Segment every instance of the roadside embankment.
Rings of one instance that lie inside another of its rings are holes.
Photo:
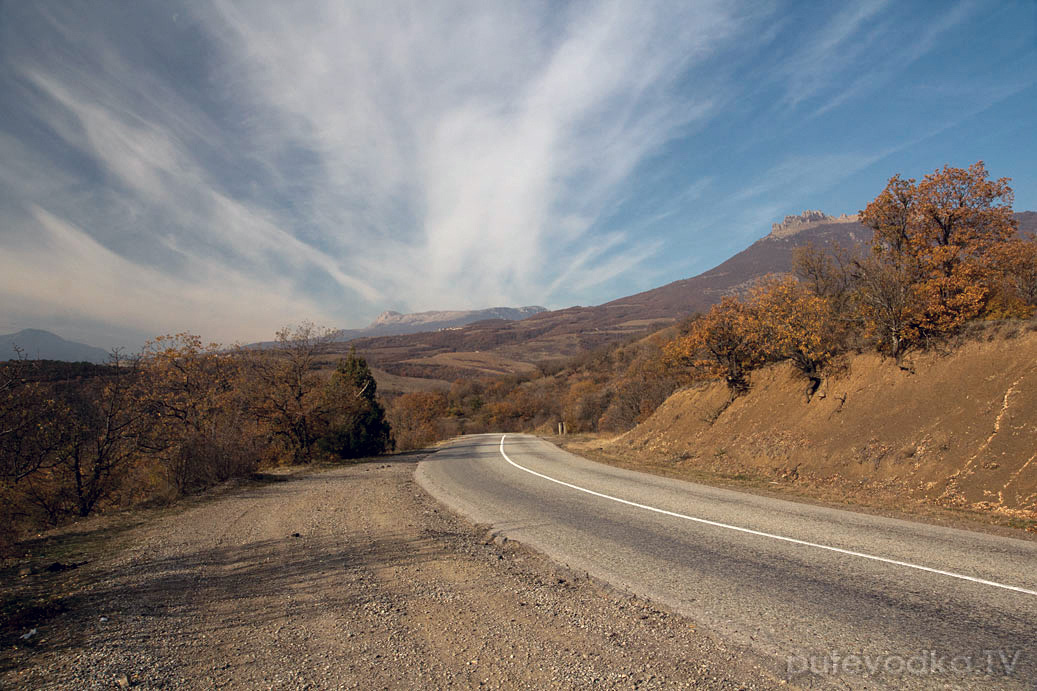
[[[749,477],[796,488],[809,495],[896,508],[938,507],[981,512],[1002,522],[1034,530],[1037,525],[1037,334],[1030,325],[1021,325],[1013,332],[963,344],[951,352],[915,354],[899,365],[874,353],[849,357],[841,371],[827,378],[808,400],[805,380],[788,364],[755,371],[750,392],[732,400],[724,384],[718,383],[676,392],[645,422],[617,439],[599,439],[570,445],[570,449],[673,475],[703,479],[695,473],[713,473],[729,477]]]

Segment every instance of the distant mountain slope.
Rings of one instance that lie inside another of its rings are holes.
[[[548,310],[540,306],[526,306],[517,308],[505,307],[497,307],[475,310],[431,311],[407,314],[391,311],[384,312],[364,329],[344,330],[340,332],[341,341],[355,338],[400,335],[462,327],[475,322],[493,319],[504,320],[520,320]]]
[[[1019,233],[1022,235],[1037,233],[1037,212],[1029,211],[1015,213],[1014,215],[1019,227]]]
[[[791,271],[793,253],[798,248],[813,244],[818,247],[867,245],[871,241],[873,230],[857,222],[855,216],[830,217],[815,211],[808,211],[800,216],[789,216],[781,223],[772,224],[772,232],[716,267],[694,277],[677,281],[655,289],[607,303],[601,307],[617,309],[621,307],[639,313],[641,318],[678,317],[706,310],[726,295],[739,292],[757,279],[770,273],[780,273]]]
[[[0,360],[16,359],[17,355],[16,347],[21,349],[23,356],[30,359],[55,360],[73,362],[104,363],[108,358],[108,352],[102,349],[64,339],[50,332],[36,329],[26,329],[13,334],[0,335]]]
[[[600,305],[541,312],[518,321],[491,320],[469,324],[461,328],[429,333],[360,338],[352,342],[373,364],[395,375],[451,379],[464,374],[462,353],[480,353],[483,361],[488,351],[499,354],[503,370],[516,372],[515,362],[534,363],[555,358],[575,355],[607,344],[633,338],[708,309],[725,295],[737,293],[764,275],[791,271],[793,250],[811,244],[819,247],[869,245],[874,231],[856,221],[854,216],[831,217],[814,210],[772,225],[772,232],[716,267],[696,276]],[[1020,233],[1037,232],[1037,212],[1015,213]]]

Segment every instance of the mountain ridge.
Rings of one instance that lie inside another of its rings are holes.
[[[790,236],[809,228],[824,224],[853,223],[859,223],[859,214],[843,214],[839,216],[830,216],[819,210],[806,210],[802,214],[786,216],[782,222],[772,224],[772,231],[768,237],[782,238]]]
[[[16,348],[21,350],[21,355],[30,359],[37,359],[76,362],[88,362],[99,364],[106,362],[110,354],[103,349],[77,342],[67,340],[49,331],[29,328],[12,334],[0,335],[0,360],[16,359],[20,356]]]
[[[351,338],[386,335],[399,335],[450,328],[456,328],[472,323],[489,319],[520,320],[548,310],[541,306],[503,307],[499,306],[475,310],[434,310],[406,314],[391,310],[383,312],[366,327],[359,329],[340,331],[340,338]]]

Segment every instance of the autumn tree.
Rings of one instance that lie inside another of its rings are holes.
[[[110,361],[110,373],[84,382],[67,382],[60,390],[60,403],[53,409],[61,431],[58,445],[53,452],[53,461],[45,468],[25,478],[26,488],[30,496],[54,520],[63,515],[87,516],[115,491],[124,480],[124,472],[148,445],[153,419],[139,403],[135,391],[140,374],[139,359],[123,359],[117,352]]]
[[[409,392],[396,397],[389,408],[389,416],[397,448],[404,451],[423,448],[440,439],[439,423],[448,412],[448,399],[444,394],[437,392]]]
[[[733,297],[728,296],[692,324],[690,333],[671,342],[665,347],[664,353],[670,363],[690,367],[710,377],[724,380],[734,394],[743,393],[748,390],[750,373],[766,362],[766,343],[758,313],[754,306]]]
[[[668,340],[660,336],[655,336],[618,349],[617,353],[624,357],[616,364],[623,369],[615,369],[608,376],[604,385],[608,393],[608,405],[597,421],[597,431],[623,431],[630,429],[650,416],[677,388],[682,378],[673,368],[667,367],[662,354],[662,347]]]
[[[793,273],[811,293],[829,302],[836,317],[849,327],[856,318],[854,307],[854,297],[856,286],[853,268],[855,261],[860,261],[860,250],[837,245],[829,250],[809,244],[793,250],[792,263]]]
[[[477,379],[459,379],[453,382],[447,396],[451,414],[458,416],[476,416],[485,404],[485,383]]]
[[[146,344],[137,396],[156,421],[151,443],[154,454],[161,462],[172,486],[179,492],[246,474],[255,468],[259,451],[256,427],[248,417],[246,402],[237,387],[239,379],[239,359],[216,344],[204,344],[197,335],[183,333],[159,337]]]
[[[772,278],[753,289],[750,299],[754,312],[759,323],[757,327],[763,335],[762,346],[768,360],[779,361],[787,359],[812,382],[807,395],[812,394],[820,384],[822,372],[834,356],[841,350],[845,331],[844,323],[837,316],[830,299],[816,294],[791,276],[781,278]]]
[[[875,339],[879,349],[897,359],[909,348],[918,342],[916,319],[922,308],[916,285],[917,273],[903,263],[887,261],[874,254],[854,262],[853,272],[856,288],[855,296],[857,306],[863,321],[866,336]]]
[[[283,459],[293,463],[309,463],[316,459],[318,443],[327,430],[325,383],[318,370],[321,358],[327,354],[336,332],[307,323],[295,327],[286,327],[278,331],[276,343],[270,348],[239,349],[238,354],[242,364],[240,385],[250,410],[272,441],[279,446]]]
[[[995,316],[1016,317],[1027,317],[1032,315],[1037,304],[1037,235],[1031,233],[1025,238],[1020,238],[1004,243],[993,257],[992,273],[998,276],[998,288],[996,299]]]
[[[915,204],[917,215],[911,227],[912,234],[924,249],[920,253],[921,262],[931,272],[951,277],[959,266],[980,265],[989,253],[1015,236],[1016,224],[1012,216],[1013,193],[1008,178],[989,180],[984,164],[980,161],[966,169],[948,167],[928,175],[917,186]]]
[[[577,378],[570,385],[562,400],[561,417],[567,424],[569,432],[580,432],[593,431],[596,427],[598,421],[605,412],[609,404],[611,396],[604,382],[591,378]]]
[[[855,265],[861,302],[872,328],[894,356],[899,356],[907,346],[914,345],[931,336],[949,333],[983,312],[992,291],[988,261],[1014,236],[1015,224],[1010,213],[1013,195],[1008,179],[990,180],[982,161],[965,169],[945,167],[926,176],[921,182],[894,176],[880,195],[861,212],[861,222],[875,229],[872,257]]]

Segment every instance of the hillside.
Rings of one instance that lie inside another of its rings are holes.
[[[16,348],[20,349],[24,357],[32,359],[80,362],[103,363],[108,359],[109,353],[103,349],[64,339],[50,332],[37,329],[26,329],[13,334],[0,335],[0,360],[15,359],[17,354]]]
[[[785,221],[772,225],[772,232],[716,267],[694,277],[677,281],[655,289],[609,302],[601,307],[615,310],[624,309],[628,315],[643,318],[680,317],[706,310],[726,295],[739,292],[758,278],[770,273],[778,273],[791,271],[793,252],[798,248],[813,244],[818,247],[853,246],[870,242],[873,230],[845,217],[834,218],[815,212],[808,211],[801,215],[786,217]]]
[[[406,314],[393,311],[384,312],[365,328],[339,331],[338,337],[342,340],[350,340],[358,338],[408,334],[458,328],[476,322],[488,320],[520,320],[548,310],[540,306],[527,306],[518,308],[498,307],[476,310],[448,310],[430,311]]]
[[[856,222],[854,216],[830,217],[814,210],[774,224],[770,233],[716,267],[697,276],[599,305],[541,312],[519,321],[486,320],[448,331],[361,339],[351,342],[374,366],[393,374],[421,378],[448,380],[463,376],[521,372],[542,361],[569,357],[609,344],[628,340],[705,310],[726,295],[739,292],[763,275],[790,271],[794,249],[812,244],[820,247],[865,245],[871,242],[872,230]],[[1037,232],[1037,212],[1024,212],[1015,214],[1021,232]],[[479,367],[469,367],[465,360],[478,360]]]
[[[725,385],[718,383],[676,392],[644,423],[601,447],[622,457],[637,457],[672,470],[705,470],[730,475],[744,474],[793,485],[829,489],[849,498],[886,499],[897,505],[906,498],[919,503],[987,511],[1034,520],[1037,516],[1037,322],[1004,326],[1005,333],[995,338],[969,342],[949,354],[929,353],[913,357],[906,369],[874,353],[854,356],[844,371],[828,379],[811,402],[806,400],[803,380],[787,363],[754,373],[750,392],[730,403]]]

